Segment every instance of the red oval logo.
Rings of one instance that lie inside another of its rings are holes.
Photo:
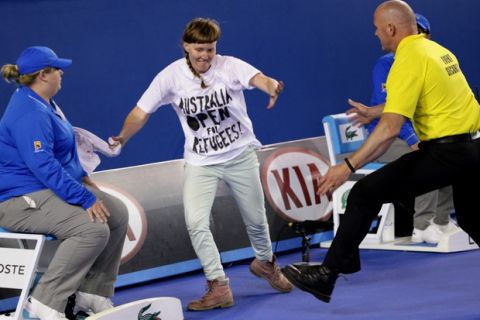
[[[331,196],[319,196],[315,193],[318,188],[316,178],[325,174],[329,167],[329,162],[321,155],[311,150],[297,147],[287,147],[279,149],[271,154],[265,161],[262,167],[262,182],[268,201],[277,213],[281,215],[284,219],[291,221],[319,220],[323,221],[329,219],[332,213],[332,201]]]

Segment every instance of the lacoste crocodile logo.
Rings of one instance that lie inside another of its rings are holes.
[[[357,130],[348,130],[353,126],[349,126],[347,127],[346,127],[345,131],[345,135],[347,140],[352,140],[357,136],[358,136]]]
[[[348,195],[349,195],[351,189],[348,190],[347,190],[342,194],[341,201],[341,206],[342,210],[346,209]]]
[[[141,308],[138,314],[138,320],[161,320],[161,318],[160,317],[156,317],[162,312],[160,311],[157,312],[144,314],[151,306],[151,304],[150,304],[146,306],[142,308]]]

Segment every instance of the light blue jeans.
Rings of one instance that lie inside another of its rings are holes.
[[[193,247],[202,265],[207,280],[213,280],[225,276],[218,249],[214,241],[210,228],[210,219],[211,211],[219,181],[223,180],[230,188],[237,203],[251,243],[257,258],[262,261],[271,260],[272,256],[272,248],[265,211],[264,197],[260,177],[258,159],[254,150],[249,147],[237,157],[224,163],[206,166],[199,166],[185,165],[185,177],[183,197],[186,223]]]

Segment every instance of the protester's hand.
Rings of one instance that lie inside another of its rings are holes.
[[[335,190],[345,182],[350,176],[351,172],[347,165],[343,163],[330,167],[326,174],[318,178],[318,185],[317,194],[320,196],[326,194]]]
[[[283,90],[284,88],[284,82],[282,81],[278,81],[277,83],[276,81],[275,87],[269,92],[273,92],[273,94],[270,94],[269,104],[267,105],[267,109],[272,109],[275,104],[278,97]]]
[[[369,123],[374,119],[377,117],[372,113],[372,109],[363,104],[359,102],[357,102],[351,99],[348,99],[348,102],[352,108],[348,109],[345,114],[352,115],[349,122],[355,125],[364,125]]]
[[[91,221],[94,222],[99,221],[97,222],[103,223],[101,224],[106,223],[110,214],[109,212],[101,200],[97,200],[90,208],[86,209],[87,212]]]
[[[108,139],[108,144],[112,147],[118,146],[119,145],[123,145],[124,143],[124,137],[120,136],[110,136]]]
[[[125,141],[123,137],[121,136],[112,136],[108,138],[108,142],[109,146],[112,151],[112,156],[118,156],[120,153]]]

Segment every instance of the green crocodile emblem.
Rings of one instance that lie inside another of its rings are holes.
[[[347,200],[349,193],[351,189],[346,190],[342,195],[341,200],[341,207],[343,210],[346,209]]]
[[[352,130],[349,130],[353,127],[351,126],[347,126],[349,127],[346,127],[345,131],[345,135],[348,141],[349,140],[353,140],[354,137],[358,136],[357,130],[356,129]]]
[[[158,312],[144,314],[151,306],[151,304],[150,304],[146,306],[142,308],[141,308],[138,314],[138,320],[161,320],[161,318],[157,317],[161,312],[162,311],[158,311]]]

